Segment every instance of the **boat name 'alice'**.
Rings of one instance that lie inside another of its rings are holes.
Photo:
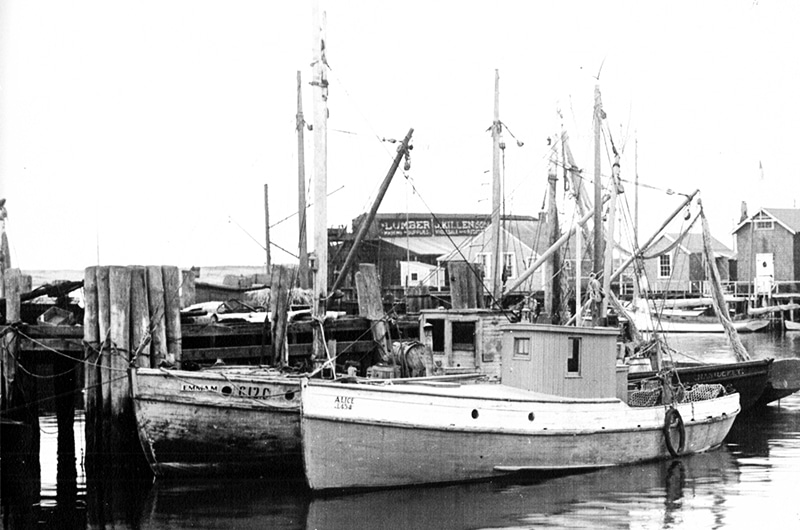
[[[337,396],[334,401],[334,408],[339,409],[343,409],[352,410],[354,399],[353,397],[349,397]]]
[[[225,385],[221,387],[217,385],[201,384],[191,384],[185,383],[181,385],[181,392],[201,392],[220,393],[226,396],[235,397],[241,397],[265,399],[271,397],[271,393],[268,387],[245,385]]]

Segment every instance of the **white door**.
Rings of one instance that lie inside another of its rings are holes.
[[[755,273],[756,272],[755,284],[757,294],[767,294],[771,292],[774,281],[774,257],[773,253],[756,253]]]

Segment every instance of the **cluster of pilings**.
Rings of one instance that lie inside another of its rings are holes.
[[[181,275],[178,268],[171,266],[98,266],[85,268],[84,285],[85,307],[84,319],[85,369],[84,374],[87,458],[96,455],[120,455],[138,451],[128,370],[131,365],[142,367],[174,366],[180,364],[181,354],[180,302]]]

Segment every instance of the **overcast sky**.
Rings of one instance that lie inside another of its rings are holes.
[[[650,187],[640,191],[642,233],[648,235],[680,200],[663,190],[688,193],[699,187],[715,237],[732,246],[730,232],[746,199],[751,213],[757,206],[796,207],[800,186],[797,163],[800,80],[800,3],[762,0],[710,2],[323,1],[319,4],[327,15],[327,56],[330,67],[328,188],[329,225],[342,225],[366,210],[391,163],[395,147],[381,138],[402,138],[410,127],[415,129],[411,170],[396,177],[380,211],[489,213],[491,172],[494,70],[500,70],[501,119],[522,147],[506,132],[505,169],[506,211],[536,216],[542,205],[547,174],[547,138],[567,129],[578,164],[592,176],[592,107],[594,86],[599,83],[607,116],[605,131],[623,151],[622,178],[633,181],[637,143],[639,180]],[[258,265],[264,263],[264,183],[269,185],[271,223],[294,214],[297,206],[296,71],[302,71],[305,115],[312,120],[311,68],[312,27],[311,2],[218,1],[5,1],[0,4],[0,197],[6,197],[13,266],[25,269],[83,268],[95,264]],[[296,253],[298,228],[294,217],[272,228],[273,242]],[[312,178],[312,133],[306,134],[307,176]],[[273,261],[292,262],[293,257],[273,248]],[[604,173],[608,173],[608,147],[603,147]]]

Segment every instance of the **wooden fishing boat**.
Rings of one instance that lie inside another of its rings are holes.
[[[616,365],[616,329],[584,328],[519,323],[502,326],[502,384],[428,384],[408,382],[381,385],[314,381],[303,381],[301,423],[304,469],[311,490],[376,488],[478,480],[516,472],[543,472],[594,469],[707,451],[721,444],[740,409],[738,394],[726,394],[720,385],[705,385],[685,393],[681,402],[659,397],[661,390],[632,395],[628,404],[626,367]]]
[[[764,391],[756,404],[758,406],[763,406],[800,391],[800,359],[796,358],[781,358],[774,361],[771,367],[769,377]]]
[[[707,364],[696,362],[680,362],[674,364],[672,374],[672,383],[677,384],[692,385],[702,383],[713,383],[720,384],[739,393],[742,412],[752,409],[760,399],[767,386],[773,358],[766,358],[740,362]],[[649,379],[654,379],[658,372],[653,370],[637,371],[632,370],[628,376],[629,385],[636,386]]]
[[[131,388],[139,438],[150,467],[156,475],[234,473],[259,473],[300,469],[299,393],[301,380],[283,375],[271,369],[227,367],[223,370],[194,371],[141,368],[131,371]]]

